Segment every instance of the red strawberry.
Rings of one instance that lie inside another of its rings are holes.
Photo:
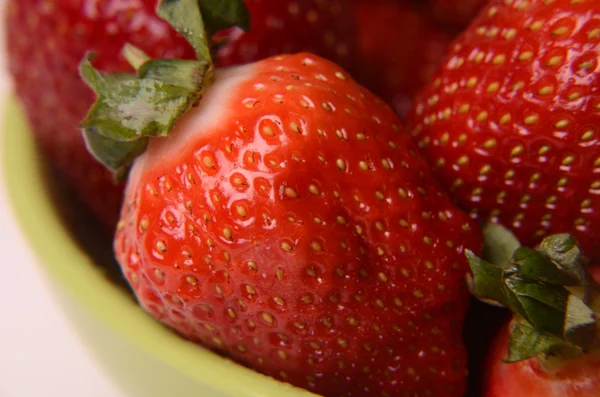
[[[127,71],[132,69],[119,54],[124,43],[129,42],[146,50],[153,57],[193,58],[193,52],[186,42],[155,15],[156,0],[105,0],[8,0],[6,18],[8,65],[14,80],[16,91],[23,104],[37,139],[52,161],[97,216],[111,228],[116,224],[123,187],[115,184],[111,174],[97,164],[87,152],[77,126],[93,101],[93,93],[80,81],[76,67],[86,51],[93,50],[99,54],[97,68],[108,71]],[[252,19],[252,33],[245,34],[238,29],[219,34],[219,39],[226,38],[230,42],[219,51],[218,65],[229,65],[252,61],[281,52],[312,51],[342,63],[351,50],[345,40],[350,37],[351,17],[346,6],[338,0],[247,0]]]
[[[355,78],[382,98],[393,108],[400,117],[404,118],[418,90],[428,82],[441,64],[448,50],[452,37],[448,34],[441,31],[411,4],[401,2],[353,0],[352,5],[356,22],[357,49],[355,67],[352,71]]]
[[[517,249],[508,263],[493,265],[471,256],[470,260],[474,275],[474,293],[481,298],[495,300],[508,307],[516,313],[512,320],[503,327],[491,347],[485,367],[484,385],[480,397],[523,397],[536,396],[559,397],[594,397],[600,395],[600,327],[599,318],[600,287],[587,272],[581,260],[579,249],[569,235],[554,235],[545,239],[537,250],[521,247]],[[594,270],[596,281],[600,281],[600,272]]]
[[[597,397],[600,393],[600,355],[596,352],[576,359],[564,360],[557,358],[547,361],[534,358],[510,364],[503,361],[507,354],[510,334],[516,324],[512,322],[505,326],[492,345],[486,368],[485,388],[481,397],[527,397],[534,396],[557,397]]]
[[[219,66],[235,65],[254,61],[283,53],[310,52],[330,60],[344,67],[350,66],[354,45],[354,29],[351,11],[344,0],[244,0],[252,18],[249,32],[245,33],[239,26],[217,34],[215,40],[226,40],[227,44],[218,51],[215,62]]]
[[[151,56],[192,56],[193,52],[186,42],[154,15],[152,1],[140,2],[109,1],[105,2],[81,0],[67,1],[13,0],[7,2],[5,33],[7,38],[8,64],[9,70],[14,79],[16,92],[21,100],[37,139],[54,164],[68,179],[73,187],[97,216],[111,228],[116,224],[123,188],[116,185],[111,174],[101,167],[87,152],[77,126],[94,98],[92,93],[80,80],[77,71],[78,64],[86,49],[92,49],[101,55],[97,66],[107,71],[128,70],[126,62],[117,55],[125,42],[129,41],[150,50]]]
[[[429,14],[438,21],[451,24],[459,28],[465,27],[476,17],[477,13],[489,0],[432,0],[426,7]]]
[[[438,186],[390,108],[356,83],[338,66],[310,54],[279,56],[249,65],[217,71],[213,76],[205,44],[192,26],[179,26],[198,47],[199,62],[171,64],[173,74],[161,75],[161,61],[150,61],[139,68],[139,79],[114,80],[95,71],[88,62],[82,63],[82,74],[100,95],[82,127],[94,154],[115,170],[130,163],[140,149],[148,149],[134,161],[128,180],[125,201],[115,241],[117,257],[142,306],[156,318],[190,339],[219,351],[256,370],[326,396],[409,395],[462,396],[465,390],[466,353],[461,340],[461,329],[468,302],[463,280],[467,269],[462,253],[466,247],[480,247],[478,227],[455,207]],[[175,14],[196,12],[194,0],[164,2],[160,14],[177,21]],[[114,157],[114,148],[134,154]],[[202,96],[200,103],[171,125]],[[144,92],[147,103],[131,93]],[[159,107],[159,113],[137,111]],[[107,109],[105,103],[124,103]]]
[[[423,91],[409,118],[411,131],[438,178],[463,208],[469,210],[474,217],[499,222],[513,230],[523,244],[533,245],[549,233],[570,232],[577,239],[586,255],[593,259],[600,258],[600,229],[592,226],[600,221],[600,139],[600,73],[598,63],[600,52],[600,2],[587,0],[575,2],[569,0],[535,1],[493,1],[455,43],[451,54],[437,77]]]

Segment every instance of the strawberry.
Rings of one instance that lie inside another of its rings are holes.
[[[582,357],[566,360],[559,358],[542,359],[532,358],[519,362],[508,364],[504,362],[508,349],[510,335],[517,324],[513,321],[505,326],[492,345],[489,355],[489,360],[486,364],[485,388],[480,397],[503,397],[507,396],[516,397],[542,396],[553,397],[595,397],[600,395],[600,357],[597,352],[587,354]]]
[[[56,167],[63,173],[77,193],[97,216],[111,228],[116,224],[123,188],[114,183],[112,175],[99,165],[88,153],[77,127],[94,98],[93,94],[80,80],[77,71],[78,64],[86,49],[93,49],[102,55],[97,65],[106,71],[127,70],[128,66],[124,60],[117,57],[123,44],[128,41],[150,50],[153,56],[179,56],[194,55],[186,42],[175,34],[165,23],[154,16],[151,3],[110,1],[101,6],[100,2],[83,0],[67,1],[13,0],[7,2],[5,33],[7,38],[8,68],[13,78],[16,92],[21,101],[37,140]]]
[[[385,0],[372,1],[360,0],[352,0],[352,6],[356,22],[357,47],[355,67],[352,71],[354,77],[391,105],[400,117],[404,118],[418,90],[428,82],[441,64],[449,48],[452,36],[439,30],[435,24],[425,18],[424,14],[408,3],[392,2]]]
[[[89,155],[77,127],[94,99],[93,93],[79,79],[77,68],[80,60],[88,49],[99,54],[97,67],[106,71],[128,71],[132,69],[118,52],[127,41],[146,50],[152,57],[164,57],[193,58],[194,53],[185,40],[154,14],[156,0],[110,1],[80,0],[8,0],[6,16],[8,67],[14,81],[17,95],[21,100],[38,141],[51,160],[95,214],[112,230],[116,224],[124,186],[115,183],[112,176]],[[343,40],[350,40],[351,18],[347,7],[339,0],[247,0],[252,19],[252,33],[243,33],[240,28],[233,28],[217,34],[218,41],[228,40],[219,50],[217,60],[219,66],[250,62],[279,52],[312,51],[343,63],[351,51],[351,44]],[[203,0],[203,4],[211,4],[216,0]]]
[[[344,0],[244,0],[252,19],[249,32],[245,32],[238,26],[215,34],[215,40],[219,42],[224,40],[226,44],[217,52],[215,60],[217,66],[228,66],[246,63],[284,53],[311,52],[345,67],[351,66],[351,56],[354,50],[354,28],[351,10]]]
[[[114,244],[116,256],[142,307],[151,315],[189,339],[209,347],[263,373],[326,396],[409,395],[461,396],[465,390],[466,352],[461,340],[461,328],[469,300],[463,280],[468,268],[463,254],[465,247],[480,248],[478,226],[452,204],[436,182],[391,108],[353,81],[340,67],[309,53],[273,57],[257,63],[214,71],[195,0],[170,1],[161,4],[159,14],[186,33],[198,54],[197,62],[152,60],[129,45],[124,52],[138,70],[138,77],[99,74],[86,59],[81,66],[82,77],[98,92],[98,100],[81,126],[93,155],[113,170],[130,167],[123,209]]]
[[[528,396],[567,397],[591,397],[600,395],[600,283],[600,267],[593,270],[594,280],[582,261],[581,252],[569,234],[547,236],[536,249],[519,246],[514,250],[509,251],[510,244],[503,248],[510,259],[496,264],[486,262],[468,253],[474,277],[474,294],[482,299],[494,301],[510,308],[516,315],[503,327],[489,350],[489,355],[484,369],[485,373],[481,397],[523,397]]]
[[[600,258],[600,229],[592,226],[600,221],[599,179],[600,163],[600,79],[598,60],[600,53],[600,2],[561,0],[551,1],[535,0],[531,1],[493,1],[455,43],[439,74],[421,93],[408,118],[409,129],[438,178],[464,209],[470,211],[473,217],[500,223],[512,229],[523,244],[533,246],[550,233],[572,233],[590,260]]]

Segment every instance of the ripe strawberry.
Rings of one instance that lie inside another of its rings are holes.
[[[256,370],[326,396],[409,395],[462,396],[465,388],[466,353],[460,337],[468,300],[463,281],[466,271],[463,249],[480,245],[477,225],[454,207],[436,183],[391,109],[355,82],[338,66],[310,54],[278,56],[253,64],[213,72],[199,25],[181,26],[198,50],[198,62],[169,63],[170,72],[162,76],[164,61],[150,61],[129,47],[126,52],[138,68],[139,79],[130,76],[119,79],[97,73],[86,60],[82,65],[82,75],[100,96],[82,126],[94,155],[114,170],[126,166],[140,153],[129,174],[124,205],[115,240],[116,255],[142,306],[152,315],[186,337],[221,352]],[[159,11],[167,20],[178,21],[177,15],[198,12],[194,0],[165,1]],[[145,92],[142,101],[135,92]]]
[[[600,230],[592,225],[600,221],[600,178],[596,177],[600,170],[600,75],[598,64],[600,53],[600,2],[560,0],[551,2],[537,0],[504,2],[494,0],[456,42],[439,75],[422,92],[408,119],[411,132],[438,178],[457,200],[460,206],[470,211],[474,217],[501,223],[514,231],[523,244],[534,245],[549,233],[572,233],[590,259],[600,258]]]
[[[7,2],[5,33],[7,38],[8,68],[14,80],[16,92],[22,103],[37,140],[54,164],[66,177],[79,196],[83,198],[93,212],[111,228],[116,224],[123,188],[116,185],[111,174],[101,167],[87,152],[77,126],[94,98],[92,93],[79,79],[77,67],[82,56],[88,48],[102,54],[97,66],[107,71],[128,70],[126,62],[117,56],[124,43],[129,41],[150,50],[152,56],[181,57],[194,54],[186,42],[175,34],[165,23],[154,16],[151,0],[144,3],[116,1],[102,2],[82,0],[68,1],[14,0]]]
[[[118,53],[125,43],[130,42],[146,50],[153,57],[193,58],[194,53],[187,43],[173,30],[155,15],[156,0],[108,1],[82,0],[9,0],[7,6],[5,31],[7,36],[8,66],[14,81],[17,95],[21,100],[38,141],[53,163],[66,177],[72,186],[96,215],[112,229],[117,222],[123,187],[115,183],[111,174],[101,167],[87,152],[77,126],[94,99],[93,94],[79,79],[77,67],[85,52],[91,49],[99,54],[97,67],[106,71],[127,71],[132,69]],[[218,34],[218,40],[228,39],[228,44],[220,48],[217,59],[219,66],[249,62],[280,52],[312,51],[342,63],[351,51],[345,39],[350,40],[351,18],[347,7],[339,0],[247,0],[252,19],[252,33],[243,33],[238,27]],[[212,0],[204,0],[208,5]]]
[[[375,1],[353,0],[352,6],[356,22],[357,45],[355,66],[352,70],[353,76],[392,106],[400,118],[404,118],[418,90],[428,82],[441,64],[449,48],[452,37],[448,34],[441,31],[411,4],[381,0]]]
[[[597,352],[584,355],[586,356],[566,360],[558,358],[552,358],[548,360],[533,358],[515,363],[507,363],[503,362],[507,354],[510,334],[516,325],[512,321],[505,326],[492,345],[485,371],[486,375],[484,390],[480,397],[503,397],[507,396],[516,397],[542,396],[551,397],[595,397],[600,395],[600,356]]]
[[[581,261],[579,249],[569,235],[554,235],[545,239],[536,250],[523,247],[517,249],[508,263],[492,265],[469,254],[474,276],[474,293],[479,297],[496,301],[508,307],[516,313],[511,321],[503,327],[491,347],[484,371],[482,397],[523,397],[528,396],[567,397],[591,397],[600,395],[600,325],[599,320],[600,285],[595,282]],[[594,270],[596,281],[600,281],[600,272]]]

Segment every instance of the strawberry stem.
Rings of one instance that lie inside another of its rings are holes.
[[[547,237],[535,250],[527,247],[517,246],[516,240],[509,231],[497,225],[486,227],[485,235],[488,252],[493,254],[489,262],[479,258],[469,251],[466,254],[473,273],[468,279],[473,295],[482,300],[507,307],[517,315],[516,324],[513,328],[510,341],[508,361],[512,362],[526,359],[541,354],[581,354],[600,345],[598,317],[591,304],[598,298],[598,286],[587,272],[579,249],[569,234],[559,234]]]
[[[150,139],[168,135],[179,118],[192,107],[197,105],[207,88],[212,84],[214,67],[209,43],[212,35],[217,30],[238,25],[244,27],[249,26],[249,18],[243,0],[203,0],[200,6],[197,0],[162,0],[158,6],[157,13],[183,36],[196,51],[197,60],[151,59],[140,49],[130,44],[124,46],[122,53],[137,73],[101,73],[92,66],[93,54],[87,54],[80,64],[80,76],[97,93],[97,99],[80,126],[88,149],[96,159],[120,177],[124,177],[135,158],[145,151]]]
[[[137,71],[139,70],[142,65],[151,60],[151,58],[144,52],[140,49],[129,43],[126,43],[121,52],[130,65]]]

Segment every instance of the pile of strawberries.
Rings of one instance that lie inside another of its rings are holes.
[[[324,396],[457,397],[600,396],[600,290],[598,269],[592,266],[600,256],[600,154],[600,0],[60,0],[8,0],[6,13],[9,65],[17,93],[42,150],[80,198],[114,236],[114,253],[142,308],[181,335],[260,372]],[[488,345],[483,382],[468,382],[467,365],[482,353],[467,350],[463,336],[486,332],[485,313],[474,312],[464,327],[472,296],[507,308],[516,313]]]

